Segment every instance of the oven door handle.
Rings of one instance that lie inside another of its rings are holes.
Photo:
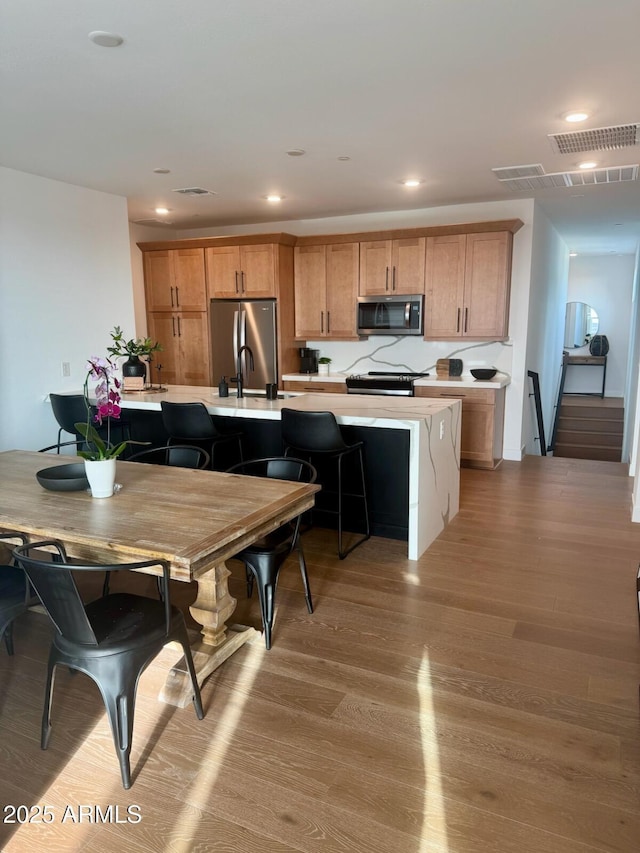
[[[411,304],[408,300],[405,304],[404,319],[404,323],[406,328],[410,327]]]

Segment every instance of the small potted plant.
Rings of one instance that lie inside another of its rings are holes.
[[[332,359],[326,356],[318,358],[318,375],[328,375],[330,366]]]
[[[143,385],[146,378],[146,365],[140,361],[140,356],[148,356],[157,351],[161,351],[162,347],[159,342],[153,342],[150,337],[125,340],[121,328],[117,325],[110,334],[113,342],[107,350],[111,358],[127,357],[127,361],[122,366],[122,374],[124,378],[139,377],[143,378]]]

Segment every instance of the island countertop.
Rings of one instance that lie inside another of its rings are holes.
[[[303,411],[332,411],[340,424],[403,429],[409,429],[411,425],[444,411],[456,405],[456,401],[416,397],[393,397],[351,394],[311,393],[285,392],[284,399],[268,400],[263,392],[247,390],[246,395],[239,400],[233,391],[228,397],[219,397],[217,388],[194,386],[177,386],[169,386],[164,392],[145,392],[123,393],[121,404],[123,408],[143,410],[160,411],[162,401],[173,402],[202,402],[211,415],[264,420],[279,420],[281,408],[291,408]]]

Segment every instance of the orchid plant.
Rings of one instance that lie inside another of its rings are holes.
[[[87,460],[93,461],[117,458],[123,451],[127,444],[137,442],[123,441],[115,446],[111,442],[111,421],[119,419],[121,411],[120,381],[115,374],[115,365],[111,360],[93,356],[87,362],[87,372],[84,384],[84,397],[87,410],[87,421],[74,424],[76,428],[86,441],[87,449],[78,451],[78,455]],[[96,400],[95,413],[92,408],[89,397],[89,381],[97,382],[94,392]],[[94,425],[102,426],[106,419],[106,442],[100,435]]]

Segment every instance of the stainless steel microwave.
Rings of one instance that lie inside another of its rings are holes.
[[[423,313],[424,309],[424,295],[420,294],[410,295],[368,296],[358,297],[357,308],[357,331],[359,335],[423,335],[424,325]]]

